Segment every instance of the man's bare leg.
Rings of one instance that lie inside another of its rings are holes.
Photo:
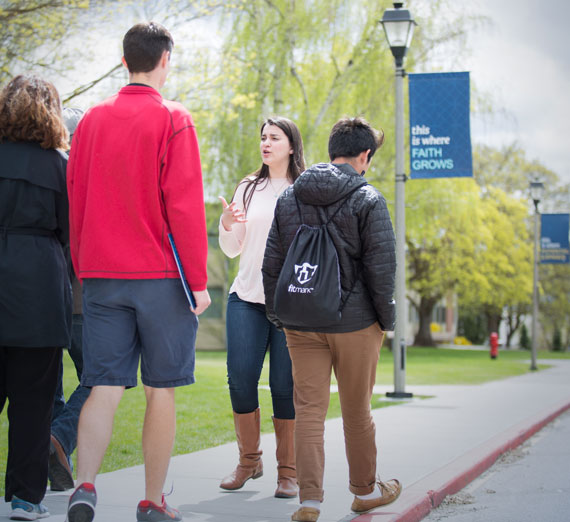
[[[142,442],[145,467],[145,499],[161,505],[163,489],[167,474],[175,437],[176,425],[175,402],[175,388],[153,388],[145,385],[147,404],[144,421]]]
[[[101,466],[104,455],[111,439],[115,413],[125,388],[121,386],[94,386],[81,411],[78,428],[77,462],[78,466],[77,477],[77,485],[87,482],[94,483],[97,474]]]

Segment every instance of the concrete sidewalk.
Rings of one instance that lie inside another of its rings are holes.
[[[384,479],[398,478],[404,486],[404,492],[394,504],[359,517],[349,511],[353,497],[348,490],[348,475],[340,418],[326,423],[326,446],[325,497],[319,522],[375,522],[420,520],[447,495],[459,490],[493,463],[498,455],[522,442],[555,417],[570,407],[570,360],[541,361],[554,366],[550,369],[480,385],[466,386],[408,386],[406,390],[418,395],[434,396],[428,399],[415,399],[405,404],[373,411],[377,429],[379,475]],[[167,501],[181,510],[185,520],[208,522],[287,522],[298,504],[297,500],[274,499],[273,494],[276,480],[275,443],[273,433],[262,436],[262,444],[265,475],[259,479],[248,481],[242,490],[224,493],[218,486],[220,479],[232,470],[237,461],[237,445],[233,443],[173,458],[166,487],[167,492],[173,485],[173,492]],[[135,521],[135,508],[144,493],[144,479],[142,465],[98,476],[96,484],[99,498],[95,520],[103,522]],[[69,493],[48,493],[44,501],[52,515],[48,520],[63,522]],[[0,520],[8,518],[10,504],[1,504]],[[389,387],[378,387],[378,400],[382,400]]]

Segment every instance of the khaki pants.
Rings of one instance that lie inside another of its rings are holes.
[[[294,386],[294,401],[296,416],[295,443],[297,474],[300,490],[300,500],[323,500],[324,450],[324,423],[330,400],[331,368],[337,377],[343,422],[346,454],[349,467],[349,489],[353,494],[366,495],[373,491],[376,480],[376,461],[375,426],[370,413],[370,402],[374,384],[379,353],[384,334],[378,326],[378,322],[364,329],[346,333],[333,334],[285,330],[292,363]]]

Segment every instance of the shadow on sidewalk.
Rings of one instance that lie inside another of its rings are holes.
[[[290,521],[292,513],[299,507],[298,498],[290,499],[277,499],[273,496],[252,500],[260,491],[240,491],[224,492],[220,498],[199,502],[195,504],[184,504],[177,506],[185,518],[198,521],[195,517],[203,517],[198,520],[212,522],[255,522]],[[359,515],[354,514],[338,519],[334,518],[335,522],[349,522],[355,519]],[[332,520],[325,516],[323,520]]]
[[[204,520],[215,522],[235,522],[239,521],[258,522],[266,522],[272,520],[289,520],[297,504],[297,498],[290,501],[268,497],[252,500],[255,497],[259,495],[260,491],[238,491],[224,492],[216,499],[202,501],[195,504],[182,504],[177,507],[184,516],[190,519],[194,516],[201,515],[205,516]]]

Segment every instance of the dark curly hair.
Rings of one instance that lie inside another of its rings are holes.
[[[69,135],[62,118],[62,109],[59,95],[53,84],[35,75],[18,75],[5,86],[0,92],[0,142],[6,141],[17,142],[38,142],[43,149],[69,149]]]

